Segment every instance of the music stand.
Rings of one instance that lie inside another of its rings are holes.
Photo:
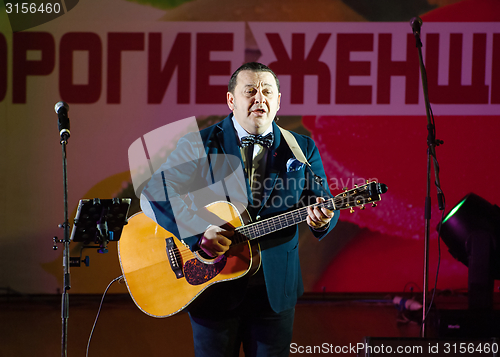
[[[81,242],[85,245],[92,244],[96,244],[99,246],[98,253],[108,253],[107,244],[111,241],[119,241],[123,228],[128,222],[127,217],[131,201],[131,198],[123,198],[103,199],[96,198],[92,199],[80,199],[70,240],[76,242]]]

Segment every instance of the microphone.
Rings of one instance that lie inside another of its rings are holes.
[[[69,107],[67,103],[61,101],[57,103],[56,102],[54,109],[55,111],[58,115],[58,127],[61,138],[61,142],[66,142],[67,140],[70,136],[70,124],[68,116]]]
[[[412,28],[414,35],[420,35],[420,30],[422,25],[422,21],[420,17],[419,18],[418,16],[411,19],[410,24]]]

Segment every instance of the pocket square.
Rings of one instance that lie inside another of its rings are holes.
[[[290,158],[292,159],[289,159],[286,165],[287,171],[288,172],[292,172],[300,170],[304,167],[304,164],[298,160],[294,158]]]

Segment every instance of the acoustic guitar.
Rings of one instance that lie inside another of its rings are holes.
[[[118,242],[118,252],[121,267],[129,293],[140,310],[153,317],[169,317],[183,310],[211,285],[240,278],[256,271],[260,264],[260,249],[257,239],[271,233],[305,221],[308,215],[307,206],[252,223],[246,211],[242,213],[230,202],[221,201],[212,203],[204,208],[235,228],[235,233],[231,238],[232,242],[231,247],[225,254],[213,259],[208,259],[199,251],[191,251],[187,245],[140,212],[129,218],[128,224],[124,227],[121,238]],[[315,206],[325,207],[331,210],[351,209],[351,214],[358,205],[362,209],[368,204],[374,205],[387,190],[387,186],[374,181],[341,193]]]

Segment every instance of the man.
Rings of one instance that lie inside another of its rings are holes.
[[[319,153],[311,138],[293,133],[295,138],[311,166],[309,168],[297,161],[274,120],[279,109],[281,96],[278,78],[267,66],[254,62],[243,65],[233,74],[228,86],[227,103],[232,113],[220,123],[200,131],[200,144],[192,134],[180,139],[176,149],[144,189],[143,194],[150,202],[142,202],[143,210],[163,227],[174,234],[193,232],[183,240],[192,250],[202,250],[206,257],[216,258],[227,252],[231,245],[235,229],[221,224],[212,224],[202,213],[202,208],[211,200],[230,200],[238,195],[238,183],[230,188],[217,184],[232,174],[238,164],[242,164],[245,170],[243,194],[248,195],[248,211],[253,221],[272,217],[297,208],[323,202],[323,196],[330,196],[329,190],[316,181],[327,181]],[[259,238],[261,264],[256,274],[231,281],[216,284],[208,289],[188,307],[192,325],[196,356],[238,356],[241,343],[247,356],[288,356],[291,342],[295,303],[303,291],[298,252],[298,227],[294,225]],[[321,239],[334,227],[338,219],[338,213],[316,205],[307,209],[307,223],[315,236]],[[166,191],[168,198],[162,201],[155,199]],[[181,200],[188,193],[191,201]]]

